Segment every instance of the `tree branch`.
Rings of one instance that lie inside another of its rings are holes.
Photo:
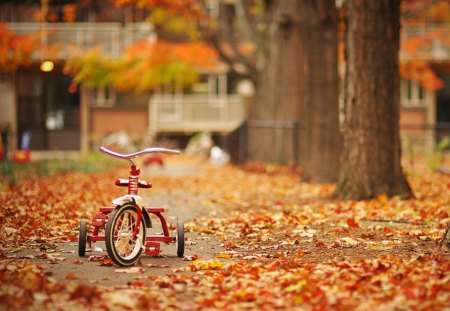
[[[236,13],[239,21],[246,36],[246,39],[250,41],[254,41],[258,37],[258,33],[254,31],[253,27],[251,25],[249,16],[243,0],[236,0],[235,3]]]
[[[233,32],[231,28],[232,21],[232,17],[230,16],[230,12],[223,10],[226,13],[221,15],[223,17],[219,20],[221,23],[222,36],[225,40],[224,41],[228,43],[232,50],[234,58],[237,62],[245,66],[246,70],[252,75],[256,75],[256,69],[248,57],[244,56],[240,51],[236,40],[234,36],[233,37]]]

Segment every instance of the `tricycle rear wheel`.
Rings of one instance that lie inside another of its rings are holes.
[[[86,251],[87,237],[87,224],[86,220],[81,220],[80,223],[79,233],[78,246],[78,254],[80,257],[84,256]]]
[[[177,241],[176,239],[177,245],[177,256],[179,257],[183,257],[184,255],[185,242],[184,235],[184,224],[182,221],[178,221],[177,224]]]

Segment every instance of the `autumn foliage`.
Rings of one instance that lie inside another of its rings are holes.
[[[432,46],[439,41],[442,49],[449,47],[450,39],[449,34],[447,30],[450,19],[450,3],[447,1],[424,1],[408,0],[402,2],[402,26],[403,30],[410,28],[412,30],[417,29],[414,35],[401,37],[401,50],[404,56],[400,63],[400,74],[403,79],[418,81],[423,88],[434,91],[443,87],[443,81],[437,76],[436,71],[431,68],[432,63],[441,61],[439,48],[437,51]],[[422,31],[426,29],[425,33]],[[432,53],[439,53],[437,55]]]
[[[434,91],[443,87],[444,85],[442,80],[437,76],[435,72],[430,66],[430,61],[435,57],[432,53],[432,48],[433,42],[437,41],[446,42],[446,33],[444,27],[436,27],[433,31],[429,31],[426,35],[418,35],[408,38],[404,38],[401,42],[401,50],[405,55],[405,59],[402,59],[400,63],[400,74],[402,78],[409,80],[419,81],[421,86],[425,89]]]
[[[50,271],[66,260],[67,254],[54,254],[54,244],[61,242],[76,243],[79,220],[92,218],[100,207],[122,193],[120,188],[111,188],[115,177],[128,174],[125,168],[103,173],[62,172],[46,177],[31,174],[12,186],[1,176],[0,210],[0,307],[13,310],[26,309],[57,309],[61,306],[73,309],[149,309],[156,310],[179,309],[199,310],[208,309],[239,310],[275,309],[346,310],[440,310],[450,307],[450,259],[448,251],[440,249],[438,244],[450,219],[450,176],[427,172],[410,176],[409,181],[418,198],[411,200],[390,199],[383,195],[373,200],[357,201],[334,201],[327,198],[334,188],[332,184],[317,185],[298,182],[299,176],[282,168],[274,167],[269,170],[246,170],[231,166],[217,167],[203,165],[197,175],[178,177],[152,176],[155,187],[146,198],[151,202],[155,196],[165,196],[171,203],[171,209],[187,208],[199,216],[186,223],[187,242],[193,248],[182,261],[184,266],[159,276],[153,274],[154,269],[164,269],[154,258],[149,261],[153,263],[125,269],[129,276],[126,283],[119,286],[106,286],[107,278],[91,284],[88,276],[67,271],[63,280],[49,276]],[[105,256],[80,257],[72,262],[73,266],[95,262],[103,274],[112,276],[125,271],[112,267]],[[204,239],[217,239],[222,247],[208,250],[215,258],[204,259],[195,242]],[[167,166],[178,164],[175,160]]]
[[[155,42],[147,41],[138,41],[127,48],[122,58],[116,59],[104,56],[99,48],[95,48],[86,53],[82,53],[68,60],[65,67],[65,72],[74,76],[74,83],[84,82],[91,87],[111,85],[120,90],[134,90],[139,91],[150,90],[160,85],[178,83],[178,87],[191,84],[196,81],[197,75],[201,70],[213,69],[215,65],[216,55],[214,51],[206,45],[200,42],[184,43],[171,43],[159,40]]]
[[[30,63],[32,54],[39,48],[39,38],[35,35],[32,34],[28,35],[18,35],[8,29],[5,23],[0,23],[0,71],[13,71],[22,65],[26,65]]]
[[[151,89],[160,84],[166,84],[174,80],[178,81],[180,87],[195,81],[198,67],[210,69],[217,58],[216,52],[207,45],[209,29],[217,28],[218,21],[213,18],[202,5],[202,1],[162,0],[111,0],[110,4],[119,9],[132,7],[149,9],[149,21],[166,31],[183,34],[185,40],[204,40],[202,44],[198,41],[178,44],[160,40],[156,43],[144,42],[137,42],[130,46],[122,59],[114,59],[106,56],[98,49],[87,51],[79,51],[70,56],[66,66],[66,73],[73,75],[76,83],[86,82],[90,87],[112,85],[121,90],[134,90],[141,91]],[[401,47],[403,57],[400,63],[400,76],[405,79],[418,81],[423,88],[430,90],[437,90],[443,86],[443,82],[431,67],[433,60],[431,53],[433,41],[441,41],[444,47],[449,45],[450,39],[444,27],[449,20],[450,4],[446,1],[424,1],[408,0],[402,2],[402,28],[431,25],[433,30],[402,38]],[[42,48],[44,54],[55,56],[57,47],[39,47],[39,34],[19,35],[10,32],[3,23],[0,27],[0,70],[5,71],[17,70],[18,66],[29,64],[32,54]],[[62,6],[60,17],[50,4],[46,13],[41,10],[36,11],[36,21],[63,22],[76,22],[79,10],[89,7],[92,3],[88,0],[75,4],[69,4]],[[240,47],[249,43],[239,42]],[[427,55],[423,56],[423,51],[427,51]],[[345,7],[341,11],[346,12]]]

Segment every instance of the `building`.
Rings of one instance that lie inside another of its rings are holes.
[[[79,7],[75,18],[70,22],[60,22],[73,1],[53,0],[51,6],[45,7],[49,1],[5,1],[0,4],[0,22],[7,24],[8,28],[19,34],[40,32],[42,42],[61,46],[58,53],[50,56],[42,52],[34,55],[32,64],[13,73],[0,73],[0,128],[8,130],[11,149],[21,148],[23,133],[31,134],[29,147],[35,151],[64,151],[87,152],[96,148],[104,137],[118,130],[124,130],[137,142],[148,142],[158,134],[187,136],[199,131],[206,131],[221,134],[228,133],[238,128],[245,119],[245,102],[237,93],[237,80],[227,74],[226,70],[218,68],[217,72],[203,72],[199,82],[183,92],[176,92],[169,86],[165,86],[154,92],[139,95],[123,92],[117,92],[112,88],[89,89],[72,85],[71,78],[63,74],[64,61],[73,49],[83,48],[87,49],[95,45],[100,46],[103,52],[114,57],[119,57],[126,46],[138,40],[156,40],[156,35],[152,25],[145,21],[148,12],[144,9],[125,8],[121,9],[98,5],[103,1],[94,1],[92,6]],[[443,87],[434,91],[425,89],[417,82],[410,80],[401,80],[401,133],[404,140],[421,149],[430,150],[437,141],[450,134],[450,51],[449,47],[450,27],[422,25],[402,28],[402,40],[408,40],[414,37],[431,37],[413,56],[402,51],[400,56],[402,60],[418,59],[428,62],[431,68],[444,82]],[[52,16],[53,22],[32,22],[43,10]],[[46,73],[39,67],[50,57],[55,67]],[[428,36],[438,31],[441,36]]]
[[[450,31],[450,25],[425,24],[403,27],[401,37],[402,42],[415,40],[418,44],[414,54],[401,49],[400,56],[401,61],[405,62],[412,61],[420,65],[427,64],[423,70],[431,70],[442,82],[441,87],[435,90],[423,87],[421,83],[413,80],[402,80],[400,92],[401,94],[401,114],[400,124],[402,137],[405,143],[416,150],[432,151],[436,143],[446,136],[450,136]],[[434,79],[424,74],[424,79]]]
[[[43,11],[42,1],[29,1],[26,6],[11,0],[0,4],[0,22],[6,23],[8,28],[18,34],[40,33],[41,41],[59,47],[57,53],[48,56],[46,52],[34,53],[32,65],[20,67],[15,73],[0,73],[0,90],[2,94],[0,124],[9,131],[11,149],[21,148],[23,134],[28,133],[31,137],[29,147],[35,153],[50,151],[65,151],[86,152],[97,148],[104,137],[119,130],[124,131],[137,143],[148,142],[157,134],[190,135],[198,131],[206,131],[219,134],[227,133],[233,130],[243,122],[245,115],[243,100],[236,94],[236,85],[226,72],[218,68],[217,72],[201,72],[199,82],[189,88],[185,88],[183,93],[176,92],[169,86],[164,86],[155,91],[137,95],[131,92],[117,92],[111,87],[92,89],[73,85],[69,76],[63,74],[64,61],[74,49],[88,49],[94,46],[99,46],[102,52],[113,57],[120,57],[127,46],[139,40],[156,40],[156,34],[151,24],[145,21],[148,12],[143,9],[121,9],[108,6],[100,6],[78,7],[76,20],[72,22],[31,22],[36,14]],[[44,11],[60,16],[70,1],[56,0]],[[41,66],[46,60],[51,60],[54,68],[45,72]]]

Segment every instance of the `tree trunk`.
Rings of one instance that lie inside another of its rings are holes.
[[[258,77],[255,101],[251,107],[249,119],[250,123],[249,132],[249,156],[252,161],[276,162],[285,164],[294,161],[294,143],[293,130],[282,127],[288,122],[293,122],[297,121],[298,112],[302,98],[302,80],[303,64],[301,34],[302,30],[300,16],[301,6],[299,1],[282,0],[273,2],[267,8],[268,22],[267,37],[265,41],[267,45],[263,64],[258,70]],[[262,127],[253,121],[277,121],[278,123],[266,124]]]
[[[398,62],[400,19],[400,0],[388,0],[366,1],[348,0],[349,21],[348,26],[348,54],[347,67],[348,81],[346,90],[344,140],[342,165],[336,193],[338,197],[346,199],[368,199],[376,197],[381,194],[392,196],[398,195],[405,198],[412,197],[412,192],[404,176],[401,165],[401,149],[399,133],[399,66]]]
[[[305,180],[317,182],[328,182],[337,180],[339,165],[340,142],[338,112],[337,38],[337,13],[334,0],[302,1],[281,0],[275,1],[268,7],[269,25],[266,42],[268,43],[265,66],[259,69],[256,100],[250,112],[250,122],[257,120],[285,122],[265,128],[250,126],[249,139],[250,160],[283,163],[300,162],[303,167]],[[285,128],[294,122],[300,122],[301,129],[298,138],[292,128]],[[299,158],[294,158],[299,154]]]
[[[306,87],[304,88],[305,108],[300,118],[304,130],[301,133],[301,160],[304,180],[312,182],[336,182],[338,177],[341,136],[339,130],[338,74],[337,55],[337,31],[338,15],[334,0],[303,0],[303,10],[306,14],[305,19],[307,23],[304,37],[305,55],[304,76]]]

